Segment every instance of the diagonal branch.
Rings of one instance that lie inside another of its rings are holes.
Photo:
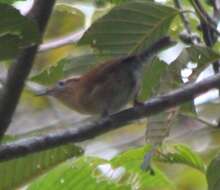
[[[219,37],[220,33],[217,29],[217,20],[215,17],[215,13],[219,12],[218,11],[216,6],[218,5],[213,1],[212,0],[212,4],[214,12],[213,17],[209,16],[209,15],[203,7],[199,0],[192,0],[190,1],[198,16],[200,20],[200,26],[202,31],[203,37],[205,44],[209,47],[213,47],[217,41],[218,40],[217,35],[218,35]],[[220,62],[219,60],[212,63],[213,69],[215,73],[219,73],[219,66]]]
[[[217,24],[215,20],[210,16],[209,15],[202,6],[199,0],[192,0],[190,1],[196,12],[201,22],[202,23],[206,24],[212,31],[218,35],[220,35],[220,33],[217,29],[216,26],[217,28]]]
[[[73,44],[78,42],[86,30],[87,29],[82,29],[80,30],[72,33],[63,37],[52,40],[44,43],[40,45],[38,51],[41,52],[47,51],[53,49],[61,47],[65,45]]]
[[[37,44],[23,50],[16,60],[10,68],[8,72],[7,78],[0,98],[0,141],[8,127],[10,123],[14,113],[20,97],[22,90],[23,90],[25,81],[29,74],[33,64],[33,61],[38,49],[38,44]],[[48,20],[54,4],[56,0],[35,0],[32,8],[27,16],[36,22],[38,26],[41,37],[42,37]]]
[[[45,136],[33,137],[21,140],[6,144],[0,145],[0,161],[12,159],[23,156],[28,154],[37,152],[72,142],[81,142],[90,139],[107,132],[113,130],[120,128],[131,122],[144,117],[153,115],[163,111],[167,109],[181,104],[193,100],[197,96],[208,91],[209,90],[215,88],[219,88],[220,84],[220,74],[217,74],[202,81],[197,83],[185,85],[178,89],[161,96],[155,97],[148,101],[142,106],[135,107],[121,111],[97,122],[96,123],[88,124],[82,127],[75,129],[77,128],[68,129],[58,133],[53,133]]]

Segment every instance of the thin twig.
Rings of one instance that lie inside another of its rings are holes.
[[[32,67],[34,58],[37,52],[38,48],[38,44],[36,44],[23,50],[16,60],[9,69],[5,84],[3,88],[3,92],[0,98],[0,139],[4,134],[8,127],[11,121],[19,100],[22,91],[24,87],[24,84]],[[33,7],[28,14],[27,17],[35,21],[38,26],[39,31],[42,37],[48,20],[54,4],[56,0],[47,0],[49,1],[41,0],[35,0]]]
[[[184,25],[185,30],[186,28],[187,33],[191,35],[192,33],[190,26],[190,24],[188,20],[184,14],[183,11],[180,1],[181,0],[174,0],[175,7],[179,9],[180,13],[180,17]]]
[[[220,33],[216,28],[217,25],[215,19],[210,16],[209,15],[205,10],[201,4],[199,0],[192,0],[190,1],[196,12],[200,20],[202,32],[203,34],[203,38],[205,42],[205,44],[209,47],[213,47],[217,40],[217,38],[216,34],[220,36]],[[219,73],[219,66],[220,62],[218,61],[216,61],[212,63],[212,66],[215,73]],[[215,6],[214,9],[215,11]],[[213,5],[214,7],[214,4]]]
[[[40,52],[42,52],[57,48],[67,45],[77,43],[80,39],[86,30],[87,29],[82,29],[76,32],[74,32],[66,36],[52,40],[44,43],[40,45],[39,49],[37,50]]]
[[[210,1],[212,2],[213,10],[213,18],[218,24],[218,21],[220,17],[220,5],[219,0],[212,0],[214,1]],[[218,73],[220,69],[219,66],[220,68],[220,62],[218,61],[217,61],[213,63],[213,68],[215,73]],[[219,40],[217,38],[216,37],[215,41]]]
[[[220,15],[220,1],[218,0],[212,0],[212,2],[214,10],[214,19],[219,19]]]
[[[201,4],[198,0],[191,0],[191,4],[192,4],[195,10],[200,18],[201,22],[202,21],[212,29],[216,34],[220,36],[220,32],[216,29],[216,24],[213,18],[208,15],[204,9]]]
[[[168,93],[164,95],[153,98],[145,103],[144,105],[127,109],[96,122],[91,124],[88,124],[79,128],[74,128],[68,129],[58,133],[52,133],[48,135],[30,138],[21,140],[6,144],[0,145],[0,161],[8,160],[23,156],[28,154],[37,152],[45,150],[65,144],[72,142],[81,142],[90,139],[107,132],[113,130],[120,128],[131,122],[144,117],[156,114],[170,108],[192,100],[199,95],[208,91],[214,88],[219,88],[220,82],[220,74],[207,78],[204,80],[197,83],[185,85],[178,89]]]
[[[194,45],[198,44],[201,40],[200,40],[199,36],[198,36],[194,34],[193,33],[190,26],[190,23],[186,15],[185,14],[187,13],[194,14],[196,13],[190,10],[183,10],[183,8],[180,0],[174,0],[174,4],[175,6],[179,11],[181,20],[186,31],[187,32],[184,32],[180,34],[179,35],[180,39],[185,43],[194,44]]]

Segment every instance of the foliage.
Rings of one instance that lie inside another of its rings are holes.
[[[84,186],[88,189],[99,189],[103,190],[108,189],[136,189],[156,189],[159,187],[161,190],[166,188],[173,189],[173,185],[171,181],[168,180],[164,173],[155,167],[155,174],[153,175],[139,169],[141,163],[144,155],[149,149],[149,145],[148,147],[135,149],[131,150],[116,157],[109,161],[102,159],[91,157],[82,157],[76,160],[72,161],[65,162],[49,172],[46,176],[43,176],[37,180],[28,188],[29,190],[40,189],[44,190],[52,188],[55,189],[82,189]]]
[[[65,145],[60,147],[51,149],[52,150],[48,150],[38,153],[37,153],[13,160],[0,162],[0,176],[1,178],[0,189],[4,190],[5,189],[16,189],[14,188],[25,184],[29,180],[33,179],[52,168],[53,167],[66,160],[75,156],[79,156],[82,152],[83,151],[79,148],[73,145]]]
[[[164,162],[173,163],[184,164],[199,170],[200,171],[204,173],[205,173],[206,169],[205,163],[202,160],[199,156],[188,147],[184,145],[174,145],[173,147],[169,147],[168,151],[164,150],[164,147],[161,153],[160,151],[157,159]],[[170,149],[172,150],[169,150]]]
[[[92,21],[90,26],[78,43],[68,45],[49,52],[45,52],[37,55],[34,71],[28,80],[37,84],[50,85],[63,78],[72,75],[80,75],[96,65],[111,58],[133,54],[141,51],[163,36],[168,35],[179,43],[170,49],[167,57],[175,57],[169,64],[161,55],[144,64],[142,90],[138,98],[145,100],[153,96],[181,87],[185,78],[190,82],[196,81],[202,72],[214,62],[220,60],[219,45],[216,40],[213,46],[206,45],[203,37],[207,35],[201,28],[200,19],[201,15],[190,14],[186,11],[179,11],[171,0],[163,4],[148,0],[110,0],[106,1],[94,0],[96,4],[95,11],[88,22],[89,5],[86,10],[81,4],[77,7],[71,0],[61,4],[57,4],[44,37],[44,42],[58,38],[62,40],[63,36],[72,34]],[[156,151],[151,164],[154,172],[154,176],[148,171],[142,171],[140,167],[145,155],[149,152],[150,146],[144,146],[126,151],[109,160],[82,155],[83,150],[73,145],[66,145],[9,161],[0,162],[0,189],[4,190],[17,188],[22,185],[28,185],[28,190],[39,189],[85,189],[130,189],[169,190],[179,188],[179,183],[183,178],[176,179],[176,173],[180,176],[192,171],[199,171],[197,176],[207,176],[208,190],[216,190],[220,189],[219,156],[212,160],[206,169],[205,161],[193,150],[188,146],[180,144],[166,145]],[[40,42],[38,29],[35,22],[22,15],[11,5],[17,0],[0,0],[0,61],[4,63],[8,60],[14,59],[23,49]],[[148,127],[150,128],[153,120],[164,129],[168,120],[178,120],[180,115],[184,112],[192,115],[200,122],[204,121],[199,116],[199,110],[192,100],[178,109],[175,116],[170,119],[168,113],[162,113],[148,119]],[[169,166],[186,165],[187,171],[172,171],[162,168],[163,164]],[[209,15],[217,15],[211,14],[213,4],[209,1],[201,3]],[[179,1],[185,9],[193,9],[189,1]],[[181,19],[183,15],[187,18],[191,30],[187,35],[186,24]],[[17,136],[9,136],[4,137],[4,142],[17,140]],[[184,69],[189,69],[190,73],[186,78],[181,74]],[[93,15],[101,13],[99,17],[93,22]],[[158,129],[157,135],[162,137],[161,142],[165,139]],[[198,41],[193,40],[190,35],[197,36]],[[183,122],[189,122],[188,116]],[[52,62],[54,56],[58,61]],[[174,126],[182,132],[179,126]],[[187,189],[187,185],[180,188]],[[189,126],[184,126],[183,131]],[[206,120],[202,123],[207,125]],[[55,113],[57,119],[59,114]],[[176,48],[181,48],[177,52]],[[162,123],[159,118],[163,118]],[[188,188],[197,189],[192,187]]]
[[[135,1],[123,4],[114,8],[105,16],[95,22],[89,29],[85,34],[80,41],[80,45],[88,44],[95,48],[99,50],[101,54],[113,55],[116,56],[130,54],[137,52],[147,47],[158,39],[166,34],[173,19],[178,14],[177,10],[147,1]]]
[[[51,66],[35,75],[31,77],[31,80],[43,84],[53,84],[54,82],[70,75],[76,74],[76,75],[80,74],[84,72],[95,65],[102,59],[100,58],[99,58],[94,54],[84,54],[86,55],[75,56],[67,58],[62,59],[56,64],[58,65]]]
[[[208,189],[211,190],[218,190],[220,187],[220,177],[219,173],[220,165],[220,158],[219,153],[211,162],[208,167],[207,172]]]
[[[24,0],[0,0],[0,3],[11,4],[15,3],[17,1],[26,1]]]
[[[51,67],[47,70],[45,70],[39,74],[32,77],[31,80],[34,81],[39,82],[37,83],[48,84],[46,85],[50,84],[53,84],[55,80],[59,80],[59,79],[63,78],[64,70],[63,72],[64,68],[65,60],[60,61],[56,66],[54,66]]]
[[[0,60],[2,60],[12,58],[19,52],[24,48],[35,43],[39,42],[39,35],[38,30],[36,24],[32,21],[21,15],[18,10],[9,5],[0,3],[0,15],[1,19],[0,36]]]
[[[55,9],[52,14],[48,24],[46,32],[44,38],[47,40],[55,38],[64,36],[65,35],[70,34],[82,28],[85,23],[85,17],[83,13],[79,10],[67,4],[57,4],[55,7]],[[57,28],[57,25],[61,27]]]

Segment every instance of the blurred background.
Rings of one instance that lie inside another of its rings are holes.
[[[85,72],[101,61],[106,58],[95,56],[95,52],[92,48],[83,46],[77,46],[72,43],[53,49],[46,47],[55,41],[64,37],[73,37],[73,41],[77,41],[86,29],[96,20],[108,12],[112,7],[112,5],[103,1],[88,1],[58,0],[51,18],[44,38],[44,49],[38,53],[30,79],[34,79],[28,82],[24,91],[19,105],[12,123],[7,132],[8,135],[18,135],[21,137],[39,134],[45,134],[51,131],[58,131],[70,127],[78,127],[91,120],[90,116],[81,115],[67,108],[52,98],[44,97],[38,97],[35,95],[37,91],[45,87],[45,82],[47,86],[53,85],[54,81],[50,81],[45,70],[53,65],[61,64],[64,61],[68,61],[64,68],[65,72],[64,78],[72,75],[77,76]],[[166,143],[181,143],[189,145],[194,150],[200,154],[207,164],[220,148],[220,140],[219,117],[220,110],[218,94],[218,90],[213,90],[195,99],[196,111],[198,118],[191,115],[178,115],[171,123],[169,136],[165,140]],[[127,127],[111,132],[87,142],[79,144],[84,147],[86,155],[95,155],[103,158],[110,159],[119,153],[132,147],[136,147],[145,144],[145,135],[146,125],[151,126],[160,127],[164,125],[165,114],[161,113],[153,117],[136,122]],[[205,177],[196,170],[185,166],[164,164],[160,164],[165,171],[178,185],[178,190],[205,190],[207,186],[205,182]],[[185,45],[180,43],[168,51],[162,53],[158,56],[168,64],[172,58],[175,59]],[[15,3],[14,6],[20,10],[22,14],[26,14],[34,0],[28,0]],[[182,69],[182,77],[183,81],[187,82],[187,76],[192,72],[194,65],[190,62],[186,68]],[[198,76],[197,81],[204,79],[208,76],[213,75],[212,67],[208,67]],[[5,77],[7,65],[1,65],[0,79]],[[173,26],[173,32],[179,33],[178,27]],[[162,3],[167,3],[167,1],[159,1]],[[39,84],[42,79],[42,85]]]

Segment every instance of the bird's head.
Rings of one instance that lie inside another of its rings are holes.
[[[55,83],[57,84],[53,86],[44,90],[43,90],[36,95],[41,96],[53,96],[55,97],[64,96],[70,92],[72,92],[73,93],[75,89],[76,85],[76,83],[78,83],[80,79],[81,78],[69,78],[69,79],[57,81],[59,82]]]

